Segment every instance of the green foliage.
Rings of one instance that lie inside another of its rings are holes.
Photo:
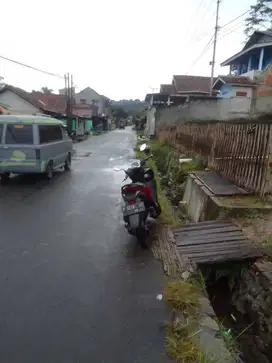
[[[173,227],[178,226],[178,221],[171,205],[168,201],[163,192],[160,181],[160,177],[157,166],[154,160],[150,159],[147,163],[148,166],[152,168],[154,172],[157,185],[157,189],[158,199],[162,209],[162,213],[159,217],[159,219],[162,223]],[[139,148],[142,143],[145,141],[138,139],[134,149],[136,153],[137,158],[143,157],[147,156],[145,154],[140,152]]]
[[[207,355],[202,353],[198,345],[193,343],[189,336],[190,332],[188,326],[183,326],[180,324],[175,323],[171,323],[166,326],[166,331],[167,335],[166,340],[166,348],[169,355],[176,363],[219,363],[215,359]]]
[[[191,315],[195,315],[199,308],[199,302],[200,292],[196,285],[186,281],[182,280],[174,280],[176,281],[169,282],[166,287],[164,296],[165,296],[168,305],[172,311],[180,311]]]
[[[128,114],[122,106],[119,106],[111,104],[111,108],[112,114],[117,120],[119,120],[123,118],[127,118],[128,116]]]
[[[46,86],[41,88],[41,92],[45,94],[52,94],[53,93],[53,89],[50,89]]]
[[[203,168],[201,161],[198,157],[193,158],[191,162],[180,163],[180,153],[172,147],[169,143],[163,142],[156,140],[152,140],[151,143],[153,158],[155,162],[158,169],[162,186],[165,188],[167,196],[171,202],[174,206],[178,206],[183,196],[185,184],[187,177],[188,173],[198,170],[202,170]]]
[[[114,107],[121,107],[128,115],[129,116],[133,116],[139,112],[144,109],[145,105],[144,102],[138,99],[132,99],[128,100],[122,99],[124,100],[115,101],[111,101],[111,105]]]
[[[262,27],[270,26],[272,19],[272,13],[271,0],[257,0],[255,5],[251,5],[249,15],[246,19],[245,22],[245,35],[246,35],[248,39],[253,33],[255,31],[261,28]]]
[[[171,310],[176,312],[182,315],[184,323],[175,321],[167,324],[166,327],[166,346],[169,356],[177,363],[215,363],[216,361],[211,357],[202,353],[199,346],[192,341],[191,337],[199,333],[199,324],[198,320],[199,314],[199,299],[201,296],[201,291],[195,283],[182,280],[174,280],[167,284],[164,295],[167,303]]]
[[[264,253],[267,258],[271,263],[272,261],[272,236],[270,236],[264,240],[262,244]]]

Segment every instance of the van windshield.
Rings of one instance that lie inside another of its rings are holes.
[[[7,144],[25,144],[23,145],[33,144],[33,126],[31,125],[17,124],[8,124],[6,129],[6,133],[5,142]]]

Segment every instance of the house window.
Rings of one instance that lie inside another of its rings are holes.
[[[31,125],[17,124],[8,124],[6,130],[6,138],[5,143],[8,144],[20,144],[29,145],[33,144],[33,126]]]
[[[247,92],[237,91],[236,94],[236,96],[242,97],[246,97],[247,96]]]
[[[62,140],[63,137],[62,134],[61,126],[59,125],[39,125],[39,132],[40,140],[40,144],[44,144],[48,143]]]

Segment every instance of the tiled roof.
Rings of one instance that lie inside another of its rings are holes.
[[[7,85],[2,89],[1,88],[0,92],[5,92],[3,91],[9,90],[13,92],[30,103],[35,107],[36,107],[41,110],[44,110],[59,113],[65,113],[66,111],[66,101],[65,96],[61,95],[51,94],[45,94],[41,92],[34,92],[30,93],[20,88],[9,85]]]
[[[173,78],[173,84],[175,87],[177,92],[195,91],[202,92],[209,92],[210,84],[210,77],[195,76],[179,75],[174,75]]]
[[[37,102],[39,102],[41,108],[47,111],[59,113],[64,114],[62,113],[66,113],[66,109],[67,105],[66,97],[65,95],[51,94],[45,94],[41,92],[34,92],[30,94],[31,95],[29,96]]]
[[[97,113],[98,107],[94,105],[84,104],[77,104],[73,105],[73,114],[80,117],[88,116],[97,115]]]
[[[172,94],[170,93],[175,93],[175,87],[171,84],[161,84],[160,89],[160,93],[167,93]]]
[[[225,83],[230,84],[234,84],[249,85],[253,85],[256,83],[253,80],[248,77],[242,76],[219,76],[218,79],[220,79],[224,81]]]
[[[30,103],[34,106],[40,109],[42,108],[42,104],[36,100],[32,98],[31,94],[20,88],[9,85],[5,85],[5,87],[0,90],[0,93],[4,92],[8,90],[13,92]]]

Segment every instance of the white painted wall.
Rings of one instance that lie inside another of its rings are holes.
[[[155,119],[156,107],[150,107],[147,111],[147,119],[145,132],[147,136],[154,136],[155,134]]]
[[[250,116],[251,107],[251,103],[252,99],[247,97],[234,97],[230,98],[224,98],[220,99],[219,108],[220,113],[219,120],[229,120],[237,118],[246,118]]]
[[[97,106],[98,108],[98,113],[99,115],[108,113],[107,112],[106,107],[106,100],[95,91],[89,87],[81,91],[75,95],[75,97],[76,103],[80,103],[80,99],[85,99],[87,104],[93,104]]]
[[[10,107],[10,113],[15,114],[28,114],[30,115],[35,113],[40,112],[40,110],[19,96],[15,93],[9,90],[7,90],[1,93],[0,94],[0,101]]]
[[[232,97],[239,97],[243,98],[243,96],[236,96],[236,92],[247,92],[247,96],[245,97],[252,98],[252,87],[244,87],[236,86],[232,86]]]

